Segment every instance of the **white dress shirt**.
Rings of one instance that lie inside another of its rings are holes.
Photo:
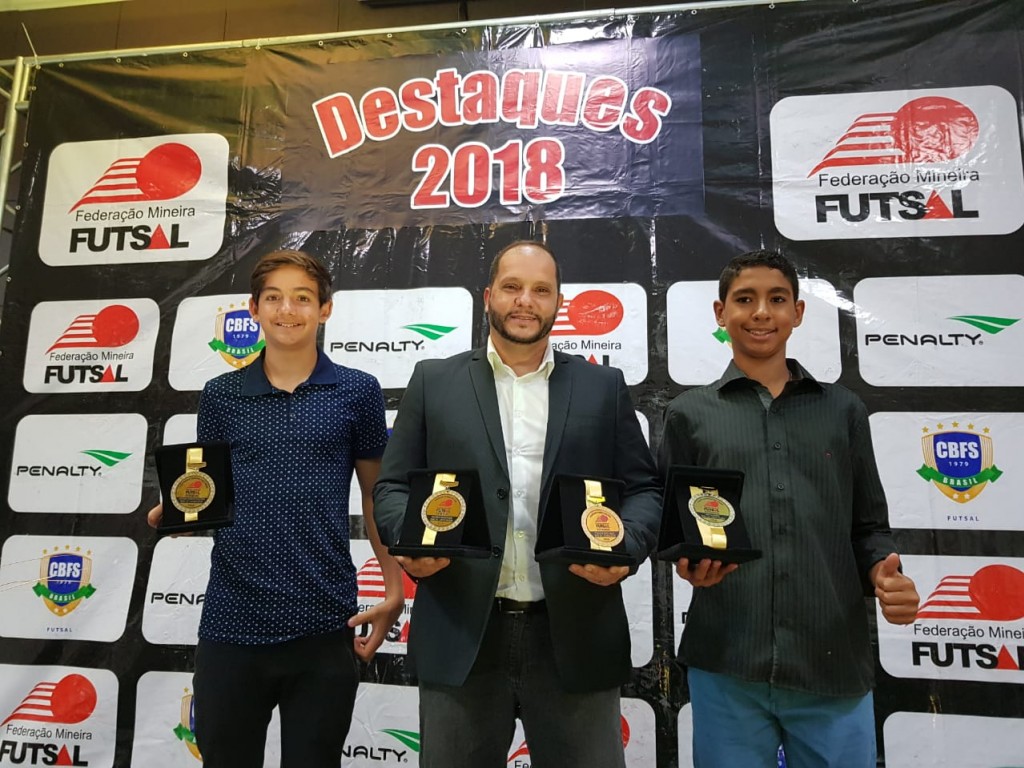
[[[492,342],[488,338],[487,357],[493,371],[510,480],[510,512],[506,532],[504,553],[496,596],[521,601],[536,601],[544,598],[539,569],[534,557],[537,534],[543,460],[549,405],[548,379],[554,366],[553,352],[549,343],[540,366],[536,371],[519,376],[501,360]]]

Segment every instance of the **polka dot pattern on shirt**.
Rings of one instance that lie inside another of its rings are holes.
[[[261,358],[245,369],[230,372],[208,382],[201,397],[198,418],[199,441],[228,440],[231,448],[235,503],[235,524],[217,532],[199,634],[202,639],[235,644],[267,644],[340,629],[357,609],[356,571],[350,555],[348,509],[349,491],[355,460],[382,456],[387,437],[383,397],[378,380],[365,372],[333,364],[321,350],[312,375],[292,393],[274,389],[264,376]]]

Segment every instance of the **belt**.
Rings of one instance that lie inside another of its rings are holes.
[[[546,611],[546,603],[544,600],[532,601],[520,601],[499,597],[495,599],[495,608],[497,612],[507,614],[526,614]]]

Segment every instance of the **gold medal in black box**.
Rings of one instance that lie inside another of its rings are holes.
[[[551,560],[568,563],[593,564],[604,566],[633,565],[635,561],[625,548],[625,526],[618,511],[621,507],[625,486],[621,481],[593,476],[559,475],[554,478],[540,524],[536,549],[536,560],[541,562]]]
[[[675,561],[686,557],[693,565],[704,559],[716,560],[726,563],[742,563],[761,557],[761,551],[753,548],[740,511],[740,500],[744,477],[743,472],[692,466],[673,466],[669,470],[657,556],[659,560]]]
[[[492,556],[490,540],[478,476],[476,470],[416,470],[409,473],[409,495],[403,527],[398,542],[389,547],[389,554],[413,557],[459,557],[484,558]]]
[[[233,492],[230,457],[230,444],[226,442],[180,444],[160,447],[156,450],[155,457],[163,505],[163,516],[158,529],[158,533],[175,533],[218,528],[232,524],[234,515]]]

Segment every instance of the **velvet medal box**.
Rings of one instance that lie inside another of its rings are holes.
[[[536,545],[536,560],[540,562],[550,561],[607,566],[636,565],[635,561],[626,548],[624,523],[619,515],[626,485],[621,481],[603,478],[564,474],[554,477],[541,522]]]
[[[234,519],[234,501],[229,442],[189,443],[163,446],[155,450],[155,460],[163,503],[163,514],[158,530],[158,534],[177,533],[220,528],[231,525]]]
[[[478,473],[474,470],[423,470],[412,470],[408,475],[409,493],[405,517],[398,542],[388,548],[393,556],[424,557],[488,558],[492,556],[490,538]]]
[[[753,547],[742,514],[740,505],[744,476],[741,471],[678,465],[669,469],[657,556],[659,560],[676,561],[686,557],[692,565],[703,559],[716,560],[726,564],[747,562],[761,557],[761,551]]]

